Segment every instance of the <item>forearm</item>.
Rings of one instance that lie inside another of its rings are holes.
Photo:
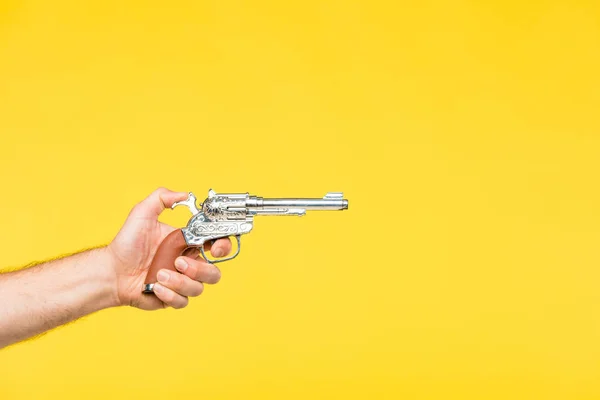
[[[97,248],[23,270],[0,275],[0,348],[36,335],[101,309],[118,305],[115,272],[111,265],[112,260],[105,248]]]

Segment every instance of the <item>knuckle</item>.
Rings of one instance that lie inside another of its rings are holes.
[[[141,203],[137,203],[130,211],[129,216],[131,216],[137,214],[138,214],[143,211],[143,209],[144,205]]]
[[[184,281],[182,275],[178,273],[176,273],[170,272],[171,276],[170,280],[172,280],[172,284],[170,285],[173,290],[177,290],[177,291],[181,290],[184,284]]]
[[[173,301],[175,296],[175,293],[167,288],[164,289],[160,296],[160,297],[162,301],[170,305]]]
[[[194,260],[187,260],[188,264],[188,267],[186,271],[185,270],[185,275],[191,278],[192,279],[196,279],[196,277],[198,274],[198,269],[196,265],[195,266],[196,261]]]
[[[197,281],[201,281],[204,275],[205,268],[202,261],[196,261],[194,264],[194,269],[192,277]]]

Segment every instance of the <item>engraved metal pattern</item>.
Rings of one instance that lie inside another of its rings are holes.
[[[181,229],[188,247],[198,247],[203,258],[210,263],[216,263],[231,260],[239,255],[241,247],[241,235],[249,233],[253,228],[254,217],[262,215],[305,215],[308,210],[344,210],[348,208],[348,200],[343,199],[343,194],[339,192],[329,192],[322,198],[271,198],[273,199],[251,196],[247,193],[233,194],[219,194],[210,188],[207,198],[202,205],[198,208],[196,196],[190,192],[186,200],[174,203],[172,208],[179,206],[186,206],[193,215],[186,227]],[[229,257],[213,260],[207,258],[203,247],[204,243],[213,241],[217,239],[234,235],[238,244],[236,253]],[[143,288],[143,293],[153,293],[154,284],[146,284]]]
[[[221,221],[235,219],[245,219],[247,210],[246,207],[246,199],[244,198],[238,199],[220,195],[216,195],[208,198],[202,205],[202,212],[209,218],[214,221]]]
[[[235,236],[239,242],[241,235],[249,233],[253,228],[253,220],[256,215],[305,215],[307,210],[340,210],[347,209],[348,200],[343,199],[342,193],[332,191],[320,199],[300,198],[278,199],[268,199],[255,196],[251,196],[247,193],[229,194],[219,194],[211,189],[206,199],[198,209],[196,205],[196,197],[190,192],[187,200],[174,204],[173,207],[180,205],[188,206],[193,215],[186,227],[181,230],[189,247],[202,247],[204,243],[223,237]],[[236,254],[229,258],[213,261],[219,262],[234,258],[239,252],[240,245]]]

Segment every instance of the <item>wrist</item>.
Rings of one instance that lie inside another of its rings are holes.
[[[118,260],[111,250],[109,246],[105,246],[96,249],[99,260],[98,276],[97,277],[98,281],[102,286],[105,299],[105,308],[117,307],[122,305],[118,293],[118,284],[117,267]]]

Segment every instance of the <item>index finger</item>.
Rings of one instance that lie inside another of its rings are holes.
[[[232,249],[232,243],[229,237],[223,237],[225,238],[220,238],[215,241],[205,243],[204,248],[206,252],[208,249],[213,257],[223,257],[230,253]]]

